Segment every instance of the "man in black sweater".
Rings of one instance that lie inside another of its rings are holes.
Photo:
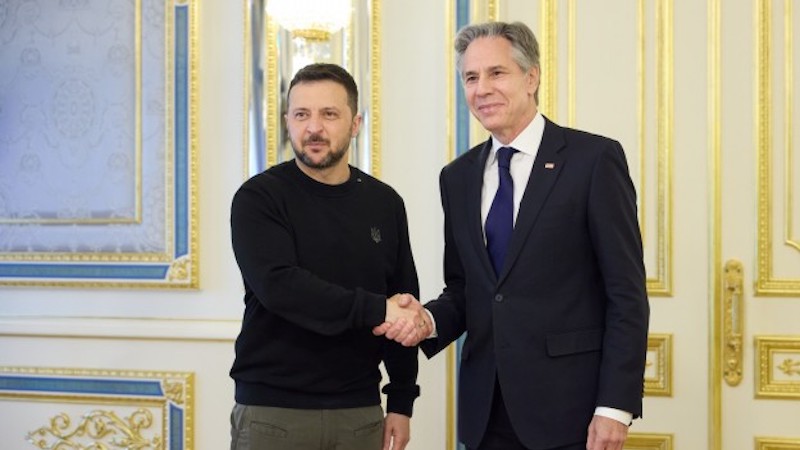
[[[402,321],[410,331],[421,325],[420,316],[398,306],[400,301],[417,301],[419,286],[409,241],[406,213],[402,199],[392,188],[346,163],[351,139],[357,135],[362,118],[357,112],[357,88],[350,74],[333,64],[313,64],[300,70],[290,84],[286,122],[296,159],[275,166],[245,182],[234,196],[231,213],[232,245],[245,284],[245,310],[231,374],[236,386],[234,408],[231,416],[232,450],[344,449],[353,450],[404,449],[410,438],[410,419],[414,399],[420,394],[416,381],[418,367],[416,347],[407,348],[371,333],[371,328],[384,322]],[[382,390],[387,396],[385,419],[380,403],[381,360],[391,380]]]

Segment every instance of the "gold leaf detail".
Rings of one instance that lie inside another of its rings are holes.
[[[786,358],[781,364],[776,367],[785,374],[789,376],[800,375],[800,361],[796,361],[790,358]]]
[[[121,420],[113,411],[94,410],[84,415],[74,430],[70,431],[71,421],[67,414],[62,413],[50,419],[50,426],[40,428],[27,434],[26,439],[37,448],[45,450],[100,450],[121,449],[134,450],[161,449],[161,438],[157,435],[150,440],[142,436],[142,431],[151,427],[153,423],[152,413],[145,409],[139,409],[126,418]]]
[[[189,278],[191,262],[190,258],[186,257],[182,257],[174,261],[169,269],[167,276],[169,281],[187,281]]]
[[[184,383],[180,381],[172,381],[172,382],[164,380],[163,383],[163,389],[166,397],[174,403],[178,405],[183,405],[184,401]]]

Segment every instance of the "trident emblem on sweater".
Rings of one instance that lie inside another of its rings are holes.
[[[381,238],[380,229],[376,227],[371,227],[371,236],[374,242],[376,243],[380,243],[382,239]]]

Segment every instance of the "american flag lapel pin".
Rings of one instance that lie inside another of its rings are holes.
[[[555,163],[553,162],[546,162],[544,166],[545,169],[554,169],[555,167]]]

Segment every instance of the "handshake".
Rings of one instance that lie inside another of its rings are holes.
[[[373,328],[373,334],[377,336],[383,335],[388,339],[393,340],[407,347],[418,345],[423,340],[429,337],[433,331],[433,325],[430,317],[421,303],[410,294],[396,294],[387,299],[386,315],[385,322]]]

